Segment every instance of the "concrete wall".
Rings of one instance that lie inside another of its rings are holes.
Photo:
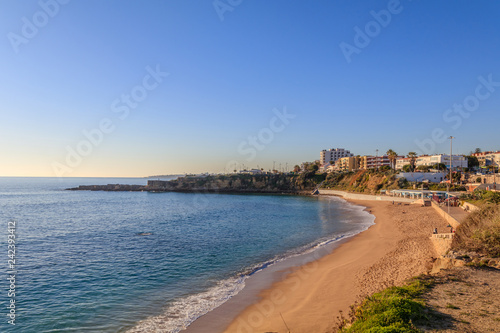
[[[438,213],[440,215],[455,229],[461,224],[454,218],[445,211],[438,205],[434,202],[432,202],[432,206]]]
[[[462,204],[465,208],[468,208],[465,210],[472,212],[479,210],[481,210],[478,207],[470,203],[464,201]]]
[[[448,233],[446,234],[434,234],[431,236],[431,240],[438,255],[439,256],[445,255],[449,250],[450,250],[454,234],[450,234]]]
[[[379,201],[386,201],[405,202],[410,203],[414,201],[414,199],[399,197],[393,197],[382,195],[370,195],[353,193],[335,190],[319,189],[319,194],[324,195],[333,195],[340,196],[346,199],[360,200]]]

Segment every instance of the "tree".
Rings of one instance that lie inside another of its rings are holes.
[[[313,164],[309,166],[308,170],[312,172],[316,172],[320,169],[319,168],[318,164]]]
[[[301,170],[300,166],[299,165],[295,165],[293,170],[295,173],[299,173]]]
[[[447,166],[445,164],[441,163],[438,163],[434,165],[434,167],[435,169],[443,171],[447,169]]]
[[[405,165],[403,167],[403,171],[405,172],[409,172],[414,171],[414,170],[410,164]]]
[[[391,168],[395,169],[396,161],[398,154],[394,151],[391,149],[389,149],[386,153],[387,157],[388,156],[391,166]]]
[[[407,156],[409,159],[410,157],[410,162],[411,170],[414,171],[415,169],[416,161],[418,154],[417,156],[416,152],[409,152]]]
[[[467,156],[468,162],[468,167],[472,169],[473,168],[479,167],[479,162],[477,157],[475,156]]]
[[[417,170],[424,172],[428,172],[431,167],[432,166],[423,165],[421,165],[417,167]]]
[[[475,152],[477,154],[482,152],[483,151],[479,148],[475,148],[474,154]]]

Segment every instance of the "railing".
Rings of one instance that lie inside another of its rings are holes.
[[[440,233],[438,234],[432,234],[432,238],[441,239],[453,239],[455,234],[456,233]]]

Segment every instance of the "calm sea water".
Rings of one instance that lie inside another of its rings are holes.
[[[162,325],[170,332],[177,332],[198,317],[218,306],[243,288],[246,277],[270,263],[301,253],[330,240],[357,233],[370,225],[373,219],[359,207],[348,204],[339,199],[288,196],[166,193],[64,191],[68,187],[86,184],[146,184],[146,179],[69,178],[62,180],[50,178],[0,178],[0,246],[4,258],[0,288],[0,332],[125,332],[154,316],[163,315],[170,319]],[[8,224],[12,220],[16,220],[16,264],[15,297],[9,297],[7,244]],[[15,326],[8,324],[9,301],[15,299]]]

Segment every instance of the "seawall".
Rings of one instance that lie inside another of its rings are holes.
[[[460,224],[460,222],[452,216],[449,214],[438,205],[434,202],[432,202],[432,206],[438,213],[440,215],[454,228],[457,229]]]
[[[394,197],[382,195],[370,195],[354,193],[335,190],[319,189],[319,195],[333,195],[342,197],[346,199],[358,200],[379,201],[402,202],[406,203],[410,203],[415,201],[414,199],[399,197]]]

